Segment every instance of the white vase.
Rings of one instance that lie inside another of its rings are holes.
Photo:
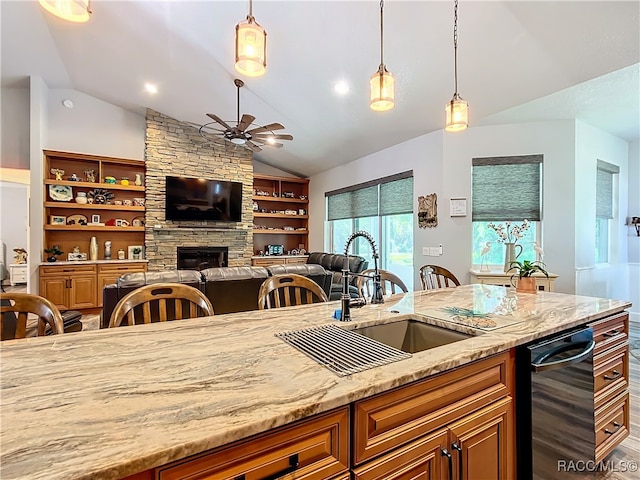
[[[98,259],[98,246],[97,239],[94,235],[94,237],[91,237],[90,244],[90,260],[94,261]]]
[[[521,245],[514,243],[507,242],[505,245],[505,254],[504,273],[510,270],[512,262],[516,261],[522,252],[523,248]],[[518,247],[519,249],[518,253],[515,252]]]

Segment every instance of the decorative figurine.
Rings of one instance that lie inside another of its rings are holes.
[[[67,178],[67,180],[72,181],[79,182],[82,180],[75,174],[77,173],[73,173],[72,176]]]
[[[14,256],[14,263],[19,264],[26,264],[27,262],[27,257],[28,255],[26,250],[22,248],[14,248],[13,251],[17,253]]]
[[[110,260],[111,258],[111,246],[112,242],[110,241],[105,241],[105,260]]]
[[[93,169],[86,169],[82,172],[85,174],[86,182],[93,183],[97,182],[96,181],[95,176],[95,170]]]
[[[51,168],[50,171],[51,174],[55,175],[55,180],[60,181],[62,180],[62,176],[64,175],[65,171],[61,169]]]
[[[141,186],[143,185],[142,178],[142,174],[138,173],[137,173],[135,175],[135,182],[134,182],[136,186]]]
[[[97,188],[87,193],[88,197],[93,200],[95,204],[107,204],[107,202],[112,201],[114,197],[114,194],[105,189]]]
[[[104,180],[105,180],[105,183],[110,184],[116,184],[116,178],[112,176],[106,176]]]

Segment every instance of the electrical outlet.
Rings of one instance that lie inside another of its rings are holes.
[[[430,252],[430,256],[439,256],[439,247],[431,247],[429,248]]]
[[[423,247],[422,252],[423,256],[429,256],[429,247]]]

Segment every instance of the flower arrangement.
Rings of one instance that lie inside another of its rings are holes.
[[[497,225],[491,222],[486,226],[495,231],[498,236],[498,241],[501,243],[515,243],[524,236],[524,232],[530,228],[530,222],[526,219],[521,223],[512,223],[509,221],[504,221],[504,227],[501,223]]]

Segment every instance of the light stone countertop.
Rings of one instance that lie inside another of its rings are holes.
[[[116,479],[142,471],[319,413],[563,330],[628,309],[630,302],[545,292],[534,295],[516,293],[514,289],[483,285],[469,285],[456,288],[398,295],[384,303],[352,310],[353,322],[344,325],[330,318],[340,302],[215,316],[204,318],[1,342],[0,349],[1,396],[0,401],[1,479]],[[385,323],[411,317],[425,319],[419,313],[447,306],[498,312],[514,324],[441,347],[413,354],[411,358],[340,378],[273,335],[277,333],[331,323],[350,329],[363,324]]]

